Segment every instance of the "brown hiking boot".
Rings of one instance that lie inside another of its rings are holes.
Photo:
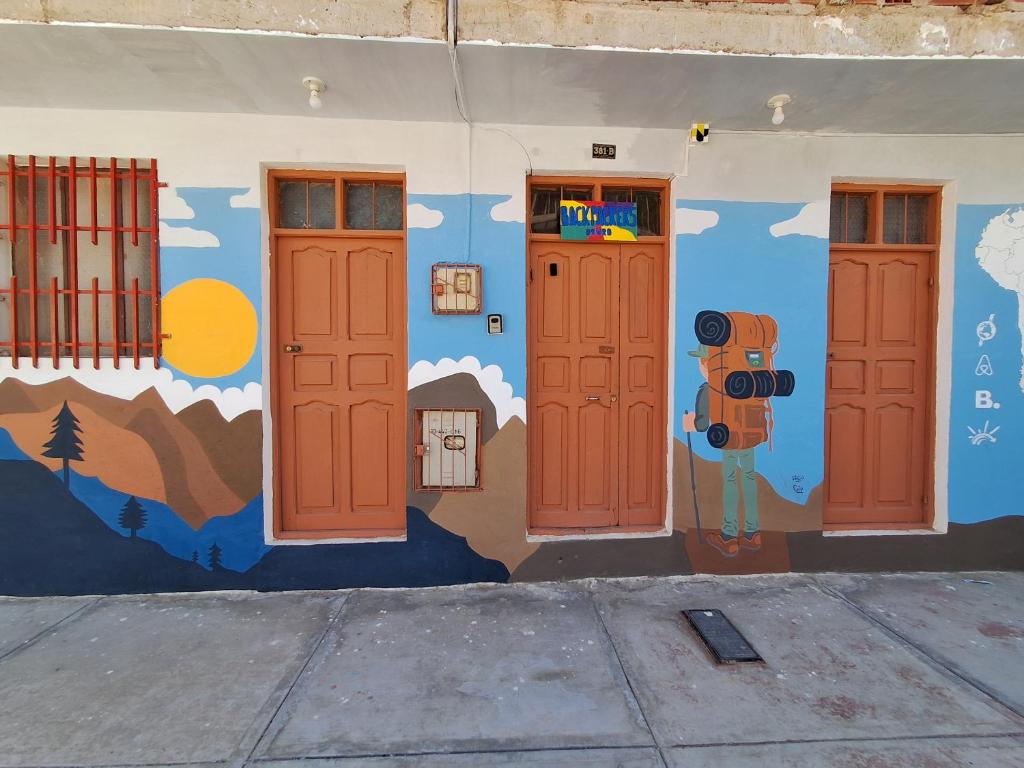
[[[754,551],[760,550],[762,545],[761,536],[759,532],[754,532],[751,536],[744,535],[739,538],[739,548]]]
[[[721,533],[716,531],[706,535],[705,539],[708,544],[716,549],[725,557],[730,558],[734,557],[738,554],[739,548],[736,538],[732,538],[726,539],[722,537]]]

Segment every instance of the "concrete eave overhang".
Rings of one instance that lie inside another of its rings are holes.
[[[448,6],[440,0],[408,0],[394,26],[373,24],[368,1],[332,2],[313,14],[365,11],[360,30],[394,34],[342,34],[340,18],[288,17],[277,26],[329,28],[316,33],[228,28],[244,20],[238,2],[190,0],[189,27],[74,20],[49,11],[49,21],[1,20],[12,0],[0,0],[0,107],[252,114],[320,118],[461,123],[464,119],[493,124],[635,127],[686,131],[691,122],[712,122],[715,131],[773,130],[822,133],[1001,134],[1024,132],[1024,67],[1017,12],[995,13],[923,8],[935,21],[923,22],[915,9],[848,8],[838,15],[819,15],[817,7],[791,4],[721,11],[672,2],[613,2],[603,0],[458,0],[460,36],[454,57],[444,36]],[[758,51],[713,50],[724,37],[694,41],[695,28],[684,19],[715,19],[721,37],[760,23],[764,36]],[[918,25],[918,49],[885,49],[881,41],[887,24],[891,36],[900,37],[894,18]],[[971,53],[952,53],[956,36],[949,24],[981,24]],[[793,96],[783,127],[772,128],[766,99],[781,92]],[[311,111],[302,79],[309,74],[326,81],[322,110]],[[833,20],[848,18],[871,25],[877,48],[857,43],[858,36]],[[171,16],[164,5],[182,5],[178,0],[127,4],[125,14],[141,22],[148,9]],[[439,12],[432,31],[412,23],[419,5]],[[202,10],[229,5],[236,11],[216,28]],[[920,47],[933,38],[946,42],[927,56]],[[840,40],[830,49],[819,36],[827,32]],[[393,8],[392,0],[372,0],[383,12]]]

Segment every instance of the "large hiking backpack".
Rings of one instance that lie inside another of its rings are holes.
[[[698,341],[708,347],[707,356],[710,424],[707,433],[708,442],[712,447],[730,450],[742,450],[770,441],[773,422],[770,397],[791,395],[795,387],[795,375],[789,370],[775,370],[773,357],[778,347],[778,327],[774,319],[767,315],[742,312],[700,311],[695,318],[695,331]]]

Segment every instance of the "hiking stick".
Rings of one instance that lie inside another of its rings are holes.
[[[688,455],[693,503],[698,536],[698,540],[703,540],[696,488],[696,484],[692,445],[690,432],[686,430],[686,435],[688,451]],[[684,418],[689,412],[684,409]]]

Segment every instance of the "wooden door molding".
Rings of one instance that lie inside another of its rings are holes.
[[[270,346],[274,484],[274,536],[279,539],[309,539],[391,537],[404,534],[406,515],[406,454],[407,348],[406,260],[404,231],[356,233],[272,229]]]

